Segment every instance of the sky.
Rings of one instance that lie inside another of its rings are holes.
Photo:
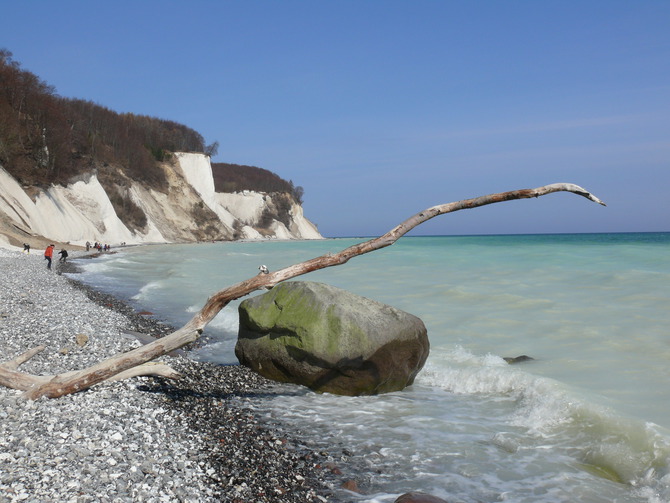
[[[181,1],[159,0],[71,1],[4,0],[0,18],[0,47],[12,51],[14,60],[52,86],[60,96],[90,100],[118,112],[130,112],[179,122],[198,131],[208,143],[219,141],[218,153],[211,161],[252,165],[268,169],[304,188],[304,212],[325,237],[381,235],[417,212],[435,205],[497,192],[567,181],[582,186],[608,203],[606,208],[565,192],[534,199],[508,202],[436,217],[413,231],[414,235],[670,231],[670,2],[645,0],[475,1],[425,0]]]

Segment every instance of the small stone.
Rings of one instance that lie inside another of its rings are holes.
[[[148,474],[154,474],[153,465],[152,467],[151,463],[145,461],[145,462],[141,464],[140,468],[143,473]]]
[[[346,490],[354,492],[360,492],[356,481],[354,480],[348,480],[343,483],[341,487]]]

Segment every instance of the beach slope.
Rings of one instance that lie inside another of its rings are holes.
[[[0,387],[0,501],[92,501],[192,502],[229,501],[282,502],[337,501],[334,470],[325,468],[332,459],[324,452],[315,453],[298,443],[295,436],[258,420],[247,400],[273,385],[241,366],[215,366],[179,356],[162,358],[184,376],[178,382],[148,377],[98,385],[90,390],[57,399],[23,400],[20,392]],[[19,368],[23,371],[43,375],[79,369],[140,344],[124,332],[135,331],[159,336],[170,328],[136,313],[128,305],[110,296],[90,290],[60,274],[66,269],[58,262],[48,271],[41,255],[0,249],[0,354],[4,362],[36,346],[45,345],[47,349]]]

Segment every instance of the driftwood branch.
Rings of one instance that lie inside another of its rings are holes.
[[[161,363],[148,362],[137,366],[122,372],[106,380],[109,382],[127,379],[129,378],[141,376],[156,376],[173,379],[177,379],[181,377],[181,375],[169,366]]]
[[[12,360],[0,364],[0,384],[10,388],[25,391],[37,388],[50,382],[54,379],[54,376],[39,376],[17,371],[17,368],[31,358],[45,349],[45,346],[38,346],[20,355]],[[165,364],[153,362],[140,364],[106,379],[106,381],[114,381],[141,376],[158,376],[172,379],[176,379],[181,376],[170,367]],[[64,379],[78,375],[79,372],[68,372],[55,376]]]
[[[313,271],[343,264],[353,258],[391,245],[408,232],[423,223],[439,215],[510,200],[533,198],[560,191],[571,192],[604,206],[602,201],[584,189],[574,184],[558,183],[535,188],[505,192],[434,206],[414,215],[381,236],[349,247],[337,253],[324,255],[272,272],[260,274],[224,289],[210,297],[202,309],[181,328],[165,337],[130,351],[112,357],[86,369],[53,376],[33,376],[17,372],[15,368],[38,351],[26,357],[30,352],[0,366],[0,384],[15,389],[25,390],[24,397],[34,399],[44,396],[54,398],[86,389],[101,382],[115,378],[124,378],[134,375],[149,375],[148,369],[132,370],[158,357],[183,347],[197,340],[208,323],[230,302],[258,290],[271,288],[281,282]],[[168,371],[164,371],[172,377],[177,377]]]
[[[27,361],[37,354],[41,352],[45,349],[45,346],[38,346],[30,350],[29,350],[13,359],[1,365],[0,366],[10,370],[16,370],[19,366]]]

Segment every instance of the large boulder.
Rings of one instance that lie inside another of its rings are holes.
[[[316,391],[347,395],[368,395],[400,390],[413,383],[415,377],[424,364],[429,352],[429,343],[425,326],[419,318],[389,306],[322,283],[306,282],[286,282],[280,284],[267,293],[244,301],[239,308],[239,332],[235,352],[241,364],[272,380],[302,384]]]

